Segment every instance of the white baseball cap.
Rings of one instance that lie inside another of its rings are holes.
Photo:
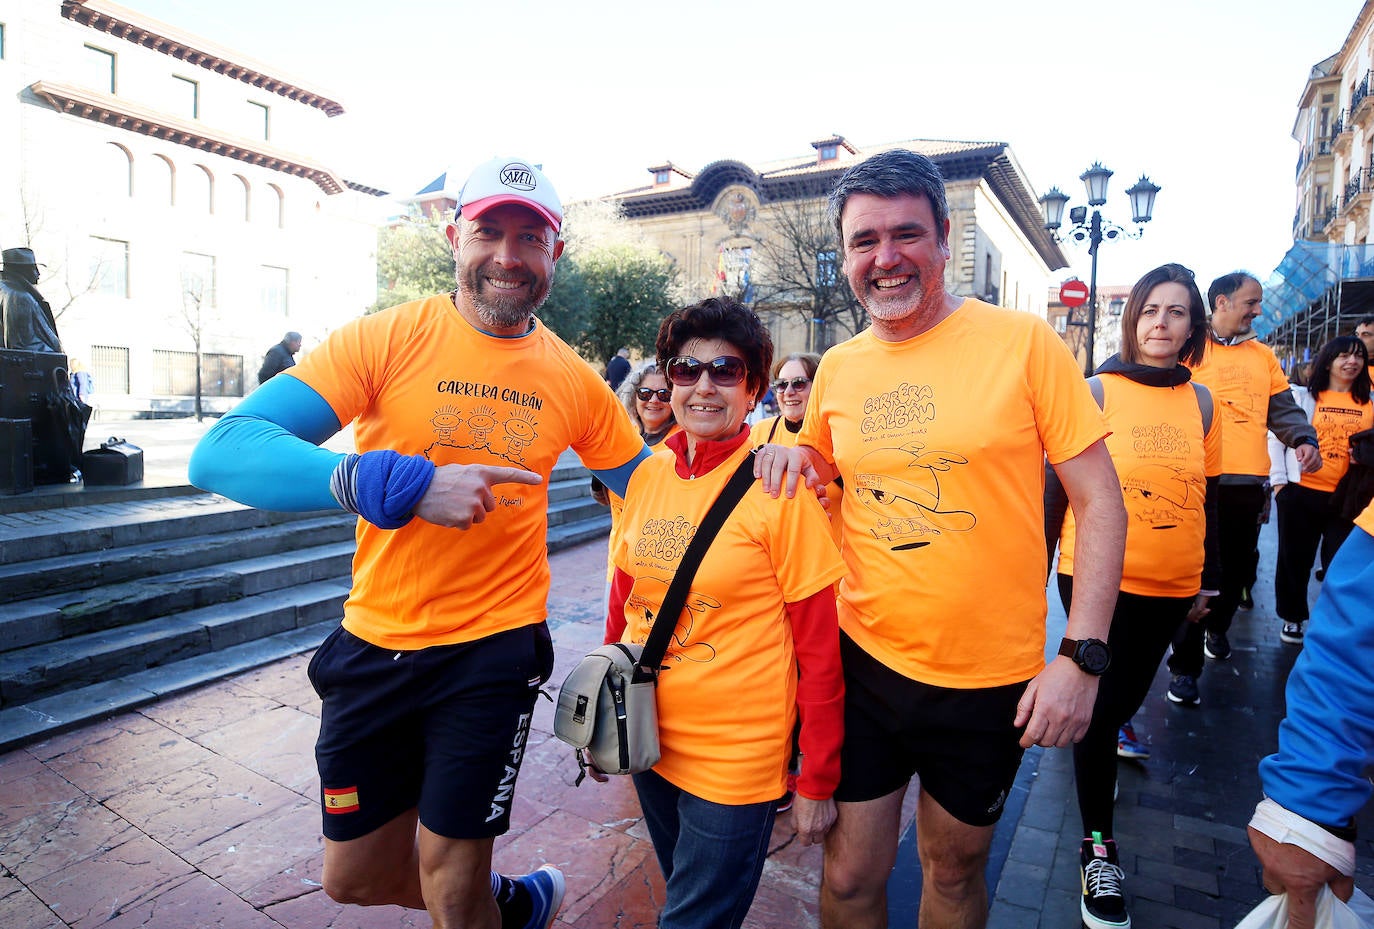
[[[526,162],[515,158],[499,157],[479,165],[468,178],[459,194],[459,211],[465,219],[474,220],[487,210],[503,204],[516,203],[532,209],[543,217],[557,233],[560,229],[563,216],[562,204],[552,185],[540,170]]]

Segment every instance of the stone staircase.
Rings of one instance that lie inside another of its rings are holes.
[[[255,510],[185,486],[94,490],[89,496],[66,494],[60,499],[0,497],[0,752],[68,728],[315,647],[339,621],[350,582],[354,518],[340,512],[284,513]],[[548,545],[552,552],[607,534],[609,512],[589,498],[587,472],[571,453],[561,460],[551,479]]]

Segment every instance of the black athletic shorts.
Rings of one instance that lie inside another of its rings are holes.
[[[958,820],[973,826],[990,826],[998,821],[1023,755],[1019,742],[1023,730],[1013,726],[1017,705],[1025,690],[1026,683],[979,689],[951,689],[924,684],[903,676],[871,656],[841,633],[841,653],[845,677],[845,732],[841,760],[841,781],[833,797],[838,801],[853,802],[877,799],[905,786],[914,773],[919,776],[921,789]]]
[[[542,622],[466,643],[399,652],[376,647],[339,627],[322,643],[309,664],[309,679],[324,702],[316,755],[321,782],[323,833],[330,840],[345,841],[366,835],[407,810],[418,808],[420,822],[440,836],[462,839],[490,838],[508,831],[511,806],[538,689],[552,672],[553,654],[548,626]]]

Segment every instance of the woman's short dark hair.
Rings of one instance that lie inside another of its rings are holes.
[[[757,315],[734,299],[713,297],[696,304],[674,311],[661,324],[655,343],[658,366],[666,372],[669,359],[680,354],[687,343],[695,339],[718,339],[728,342],[738,350],[746,365],[748,387],[754,392],[755,399],[761,399],[768,389],[768,375],[772,362],[774,349],[771,336]]]
[[[1312,362],[1311,375],[1308,382],[1307,389],[1314,400],[1318,399],[1321,392],[1330,389],[1330,369],[1337,356],[1344,354],[1357,354],[1363,361],[1362,369],[1351,385],[1351,396],[1362,405],[1371,401],[1371,382],[1368,370],[1368,353],[1363,341],[1354,335],[1336,336],[1323,345]]]
[[[1149,271],[1137,281],[1130,291],[1121,320],[1121,360],[1128,363],[1139,363],[1138,322],[1151,292],[1161,284],[1174,283],[1182,285],[1188,293],[1189,315],[1192,332],[1180,350],[1178,362],[1185,364],[1192,364],[1201,360],[1208,335],[1206,312],[1202,297],[1191,270],[1177,263],[1169,263]]]
[[[819,354],[808,352],[791,352],[776,360],[772,366],[771,374],[774,379],[779,378],[782,367],[790,361],[797,361],[802,365],[806,373],[806,377],[813,379],[821,359]]]

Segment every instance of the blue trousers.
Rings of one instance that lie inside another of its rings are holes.
[[[666,884],[666,902],[658,923],[660,929],[739,929],[750,909],[766,859],[775,815],[776,801],[743,805],[726,805],[705,800],[683,790],[651,771],[632,775],[645,820]]]

